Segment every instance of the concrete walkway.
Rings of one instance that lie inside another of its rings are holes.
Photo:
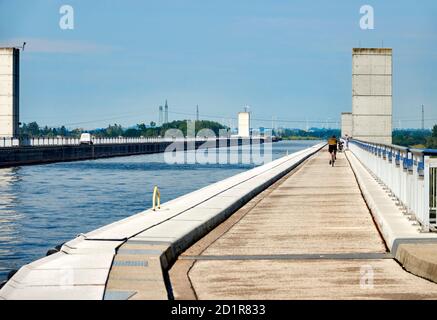
[[[344,154],[339,154],[335,168],[328,165],[328,154],[326,149],[317,154],[305,164],[279,181],[252,200],[220,226],[181,255],[170,271],[170,279],[176,299],[368,299],[410,299],[437,298],[437,285],[404,271],[387,251],[361,193],[352,170]]]

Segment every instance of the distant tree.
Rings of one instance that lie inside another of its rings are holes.
[[[432,149],[437,149],[437,125],[434,125],[432,130],[432,134],[431,137],[428,138],[426,142],[426,147]]]
[[[38,124],[36,123],[38,122],[32,122],[27,125],[27,127],[28,133],[30,137],[38,137],[40,134],[40,129]]]
[[[122,136],[123,134],[123,130],[121,126],[122,125],[113,124],[115,125],[108,125],[108,127],[106,129],[106,136],[109,137],[115,137]]]
[[[84,131],[81,129],[77,128],[72,130],[71,130],[69,134],[71,137],[75,138],[79,138],[81,134]]]
[[[158,127],[155,122],[151,121],[149,127],[142,123],[133,128],[124,129],[120,124],[110,124],[105,128],[101,128],[88,131],[88,132],[97,137],[116,137],[120,136],[133,137],[141,137],[139,136],[151,137],[164,136],[167,129],[178,129],[182,131],[185,136],[187,133],[187,120],[180,120],[170,122]],[[47,126],[41,127],[35,122],[31,122],[27,124],[23,123],[20,128],[20,133],[22,137],[52,137],[61,136],[79,138],[84,129],[77,128],[69,131],[65,126],[54,128]],[[195,133],[197,134],[199,130],[207,128],[212,130],[217,135],[219,134],[219,130],[228,128],[219,123],[212,121],[203,120],[195,122]]]
[[[426,144],[428,139],[431,135],[431,130],[406,129],[401,130],[394,130],[392,134],[392,138],[393,144],[398,145],[409,147],[424,147]]]
[[[20,135],[21,137],[25,138],[29,137],[28,132],[28,127],[26,123],[23,123],[19,129]]]
[[[317,139],[324,140],[334,135],[338,137],[340,136],[340,130],[338,129],[323,129],[313,128],[309,131],[307,131],[300,129],[293,129],[285,128],[287,129],[282,129],[281,132],[280,136],[284,138],[285,139],[296,139],[296,140],[300,138],[305,139]]]
[[[197,132],[203,129],[208,129],[212,130],[215,134],[217,136],[219,135],[219,131],[224,129],[228,129],[229,128],[217,122],[205,120],[199,120],[201,121],[196,121],[196,135],[197,133]]]
[[[140,131],[145,131],[146,130],[146,126],[143,122],[142,124],[137,124],[137,129]]]
[[[59,130],[59,135],[64,136],[64,137],[68,135],[68,130],[64,127],[66,126],[61,126],[61,128]]]
[[[128,137],[140,137],[141,135],[141,131],[135,128],[130,128],[125,130],[123,136]]]

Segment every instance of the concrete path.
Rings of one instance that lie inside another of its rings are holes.
[[[404,271],[387,251],[364,200],[348,161],[343,154],[339,154],[335,168],[328,165],[328,154],[325,148],[299,168],[282,179],[248,203],[220,226],[181,255],[170,271],[170,279],[176,299],[362,299],[370,298],[381,299],[410,299],[437,298],[437,285]]]

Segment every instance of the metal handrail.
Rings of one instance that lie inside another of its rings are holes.
[[[349,148],[357,157],[386,187],[399,204],[403,206],[405,212],[415,218],[421,225],[423,231],[430,231],[437,222],[435,215],[435,206],[436,198],[435,191],[437,187],[435,178],[437,165],[437,150],[431,149],[422,149],[403,147],[394,145],[375,143],[354,139],[350,139],[349,144]]]
[[[410,149],[407,147],[397,145],[393,144],[389,144],[377,143],[370,142],[357,139],[350,139],[350,141],[361,142],[359,143],[370,144],[376,146],[382,147],[386,147],[397,150],[404,151],[406,151]]]
[[[55,146],[80,145],[80,138],[64,138],[66,137],[52,138],[43,137],[37,138],[0,138],[0,148],[20,147]],[[129,138],[125,137],[109,138],[102,138],[92,137],[92,141],[94,145],[116,144],[137,143],[155,143],[166,142],[183,141],[187,142],[189,141],[202,142],[212,140],[211,137],[188,137],[174,138],[176,139],[165,137],[147,137]],[[238,137],[215,137],[215,140],[238,140],[244,138]],[[253,136],[252,139],[256,139]]]
[[[409,151],[414,154],[419,154],[426,155],[437,156],[437,149],[425,149],[409,148]]]
[[[160,209],[160,192],[158,186],[154,186],[153,197],[152,199],[153,203],[153,211],[156,211],[156,208]]]

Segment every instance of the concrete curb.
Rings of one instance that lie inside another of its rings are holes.
[[[417,242],[413,243],[404,243],[400,244],[396,252],[396,260],[399,261],[404,268],[411,273],[434,282],[437,283],[437,243],[432,243]]]

